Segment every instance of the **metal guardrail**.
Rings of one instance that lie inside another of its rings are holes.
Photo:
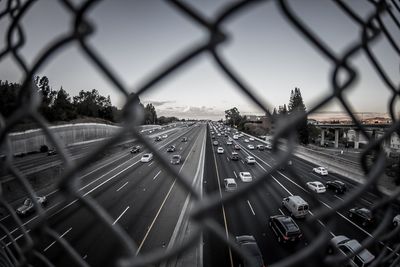
[[[28,41],[25,37],[25,30],[21,20],[30,12],[36,1],[7,0],[0,12],[0,23],[10,22],[4,37],[6,41],[5,46],[0,53],[0,64],[9,58],[22,71],[23,77],[21,81],[20,108],[6,119],[0,114],[0,145],[6,147],[7,157],[1,167],[19,181],[30,196],[36,195],[26,178],[13,164],[13,153],[8,144],[9,134],[14,125],[24,119],[28,118],[39,124],[49,139],[58,150],[65,167],[58,186],[66,199],[75,197],[80,204],[88,209],[97,222],[107,228],[121,245],[122,249],[120,257],[115,260],[117,266],[133,266],[157,264],[184,252],[189,248],[197,244],[202,232],[209,231],[232,247],[235,251],[244,256],[232,239],[227,241],[225,237],[225,230],[207,215],[209,210],[223,203],[230,203],[253,192],[262,183],[268,183],[269,174],[277,170],[273,167],[265,176],[245,188],[221,200],[218,195],[206,195],[202,198],[182,176],[175,171],[148,140],[139,134],[137,127],[142,119],[142,115],[138,108],[138,97],[147,92],[173,74],[179,72],[200,56],[209,56],[216,64],[225,78],[269,116],[268,108],[261,102],[220,52],[220,46],[231,38],[223,26],[230,20],[269,1],[228,1],[214,17],[210,18],[203,15],[201,11],[182,1],[167,1],[176,12],[185,16],[188,22],[208,32],[209,38],[196,44],[190,49],[183,52],[155,72],[132,94],[117,77],[101,55],[94,50],[88,39],[95,31],[95,26],[87,14],[101,1],[88,0],[76,5],[76,1],[60,0],[59,4],[73,18],[73,23],[67,33],[50,43],[42,54],[38,54],[34,63],[29,65],[20,53]],[[77,174],[89,164],[99,152],[118,142],[128,131],[152,151],[159,162],[196,201],[195,209],[190,218],[199,225],[193,232],[192,236],[165,253],[158,251],[136,255],[138,246],[118,225],[112,226],[112,219],[102,207],[91,197],[84,197],[76,186]],[[313,255],[319,255],[319,248],[328,242],[328,232],[316,232],[311,229],[316,220],[323,219],[333,225],[332,218],[336,211],[349,206],[368,189],[372,187],[377,195],[381,196],[380,201],[373,204],[372,209],[382,211],[384,215],[382,220],[370,238],[362,241],[364,247],[380,243],[389,244],[396,233],[385,231],[393,215],[391,204],[400,194],[398,187],[392,196],[384,196],[376,187],[377,180],[384,171],[386,156],[379,145],[393,133],[400,134],[400,123],[396,116],[395,104],[399,93],[398,85],[391,81],[371,47],[378,38],[384,38],[399,56],[400,48],[395,38],[388,30],[383,22],[383,17],[392,21],[400,29],[399,16],[400,12],[399,1],[365,0],[373,7],[367,17],[361,17],[344,0],[333,0],[334,4],[358,27],[360,34],[352,44],[337,53],[324,43],[304,22],[287,0],[278,0],[277,4],[283,18],[292,25],[299,35],[324,58],[330,62],[332,68],[330,91],[322,100],[307,112],[308,115],[334,101],[339,102],[363,134],[368,138],[365,129],[354,114],[350,104],[344,97],[344,93],[350,90],[360,75],[356,67],[350,63],[361,54],[367,57],[376,74],[383,80],[385,89],[389,90],[391,94],[388,110],[393,122],[382,137],[376,140],[370,140],[363,153],[361,162],[366,182],[342,203],[333,206],[331,210],[316,209],[313,217],[306,219],[310,229],[306,229],[314,238],[313,242],[306,248],[281,261],[273,266],[304,266],[308,258]],[[33,76],[61,50],[73,45],[77,47],[83,55],[113,87],[117,91],[127,99],[124,109],[124,126],[111,138],[100,145],[79,162],[73,162],[56,137],[49,128],[49,124],[38,111],[40,98],[32,83]],[[2,241],[2,246],[6,250],[0,252],[0,259],[3,266],[29,266],[29,259],[35,258],[44,266],[53,266],[43,254],[35,249],[36,239],[31,236],[31,231],[54,239],[63,249],[65,254],[70,256],[76,266],[88,266],[85,262],[70,244],[50,227],[47,215],[34,198],[35,204],[38,208],[38,222],[30,232],[24,228],[11,207],[0,194],[1,203],[19,226],[26,241],[23,246],[12,243],[14,255]],[[276,153],[276,160],[283,163],[289,159],[295,145],[294,125],[305,118],[305,115],[293,118],[276,130],[274,146],[281,137],[287,140],[287,151],[283,153]],[[395,243],[393,252],[383,249],[371,266],[398,266],[400,260],[397,254],[400,248],[400,244]],[[344,257],[326,257],[321,264],[327,266],[334,266],[344,261]],[[374,150],[377,156],[373,166],[367,167],[367,154]],[[1,230],[6,234],[10,234],[9,230],[0,223]],[[338,77],[340,73],[346,74],[346,78],[340,82]],[[301,178],[295,176],[299,183],[305,184]]]

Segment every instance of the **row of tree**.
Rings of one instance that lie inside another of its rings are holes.
[[[41,96],[42,100],[39,109],[40,113],[50,122],[61,121],[70,121],[79,118],[86,117],[99,118],[113,122],[120,122],[122,111],[116,107],[112,105],[110,96],[103,96],[95,89],[88,91],[81,90],[77,95],[72,97],[61,87],[58,91],[52,89],[49,79],[45,76],[41,77],[37,76],[34,79],[34,84]],[[7,118],[23,104],[20,101],[21,85],[17,83],[4,82],[0,80],[0,113]],[[149,103],[144,106],[141,102],[140,104],[144,111],[144,124],[165,124],[180,120],[175,117],[168,117],[162,116],[158,118],[154,105]]]

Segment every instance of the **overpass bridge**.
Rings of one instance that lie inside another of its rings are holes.
[[[321,130],[321,143],[320,141],[321,146],[325,144],[325,132],[328,130],[334,130],[334,136],[335,134],[334,143],[334,147],[338,149],[339,137],[339,132],[342,128],[346,133],[346,137],[349,130],[353,130],[355,133],[354,144],[354,148],[357,149],[359,148],[360,140],[360,131],[359,127],[355,124],[315,124],[315,126]],[[384,133],[387,128],[391,127],[391,124],[361,124],[366,130],[367,133],[370,133],[370,136],[376,139]],[[385,147],[390,147],[390,140],[384,140],[383,145]]]

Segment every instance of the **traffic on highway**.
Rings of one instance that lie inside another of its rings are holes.
[[[382,253],[398,255],[395,243],[381,241],[364,248],[363,244],[375,235],[383,215],[370,207],[380,198],[372,190],[353,200],[351,208],[346,205],[336,209],[360,186],[357,182],[331,171],[324,166],[317,166],[299,157],[291,155],[289,160],[278,161],[279,150],[273,151],[271,142],[242,133],[221,123],[178,124],[147,131],[142,133],[160,156],[202,196],[202,201],[207,202],[210,196],[217,196],[220,200],[218,207],[207,212],[207,217],[218,223],[226,232],[223,238],[209,231],[203,232],[199,244],[193,248],[195,252],[185,254],[167,262],[162,266],[183,265],[189,261],[199,262],[205,266],[266,266],[287,260],[318,246],[318,253],[312,252],[307,260],[299,261],[300,266],[329,266],[329,257],[350,255],[347,259],[342,257],[340,266],[370,266]],[[170,174],[157,159],[155,153],[136,140],[129,140],[120,144],[105,156],[79,173],[78,195],[65,196],[63,190],[42,190],[36,199],[23,198],[15,204],[16,218],[10,215],[0,218],[3,225],[8,228],[12,236],[2,235],[1,242],[12,249],[11,242],[29,242],[23,233],[44,220],[66,242],[75,249],[80,259],[92,266],[112,266],[123,249],[113,230],[99,221],[91,206],[81,200],[87,198],[94,199],[99,207],[108,213],[110,224],[120,230],[137,244],[136,255],[149,253],[155,250],[167,251],[177,246],[189,236],[193,226],[189,215],[196,203],[177,178]],[[34,249],[43,252],[55,266],[74,266],[77,260],[63,254],[64,246],[48,233],[43,234]],[[24,164],[31,162],[37,165],[59,160],[58,154],[50,154],[23,159]],[[395,231],[400,221],[399,208],[393,205],[393,215],[383,231],[388,232]],[[70,151],[79,159],[89,145],[85,144]],[[37,207],[45,210],[46,217],[42,218],[37,215]],[[24,229],[17,227],[16,220],[21,220]],[[40,258],[34,258],[33,262],[40,265]],[[226,241],[234,242],[232,247]],[[248,190],[239,195],[242,190]]]

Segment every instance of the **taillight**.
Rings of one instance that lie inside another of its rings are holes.
[[[284,236],[283,235],[284,240],[288,240],[289,238],[290,237]]]

